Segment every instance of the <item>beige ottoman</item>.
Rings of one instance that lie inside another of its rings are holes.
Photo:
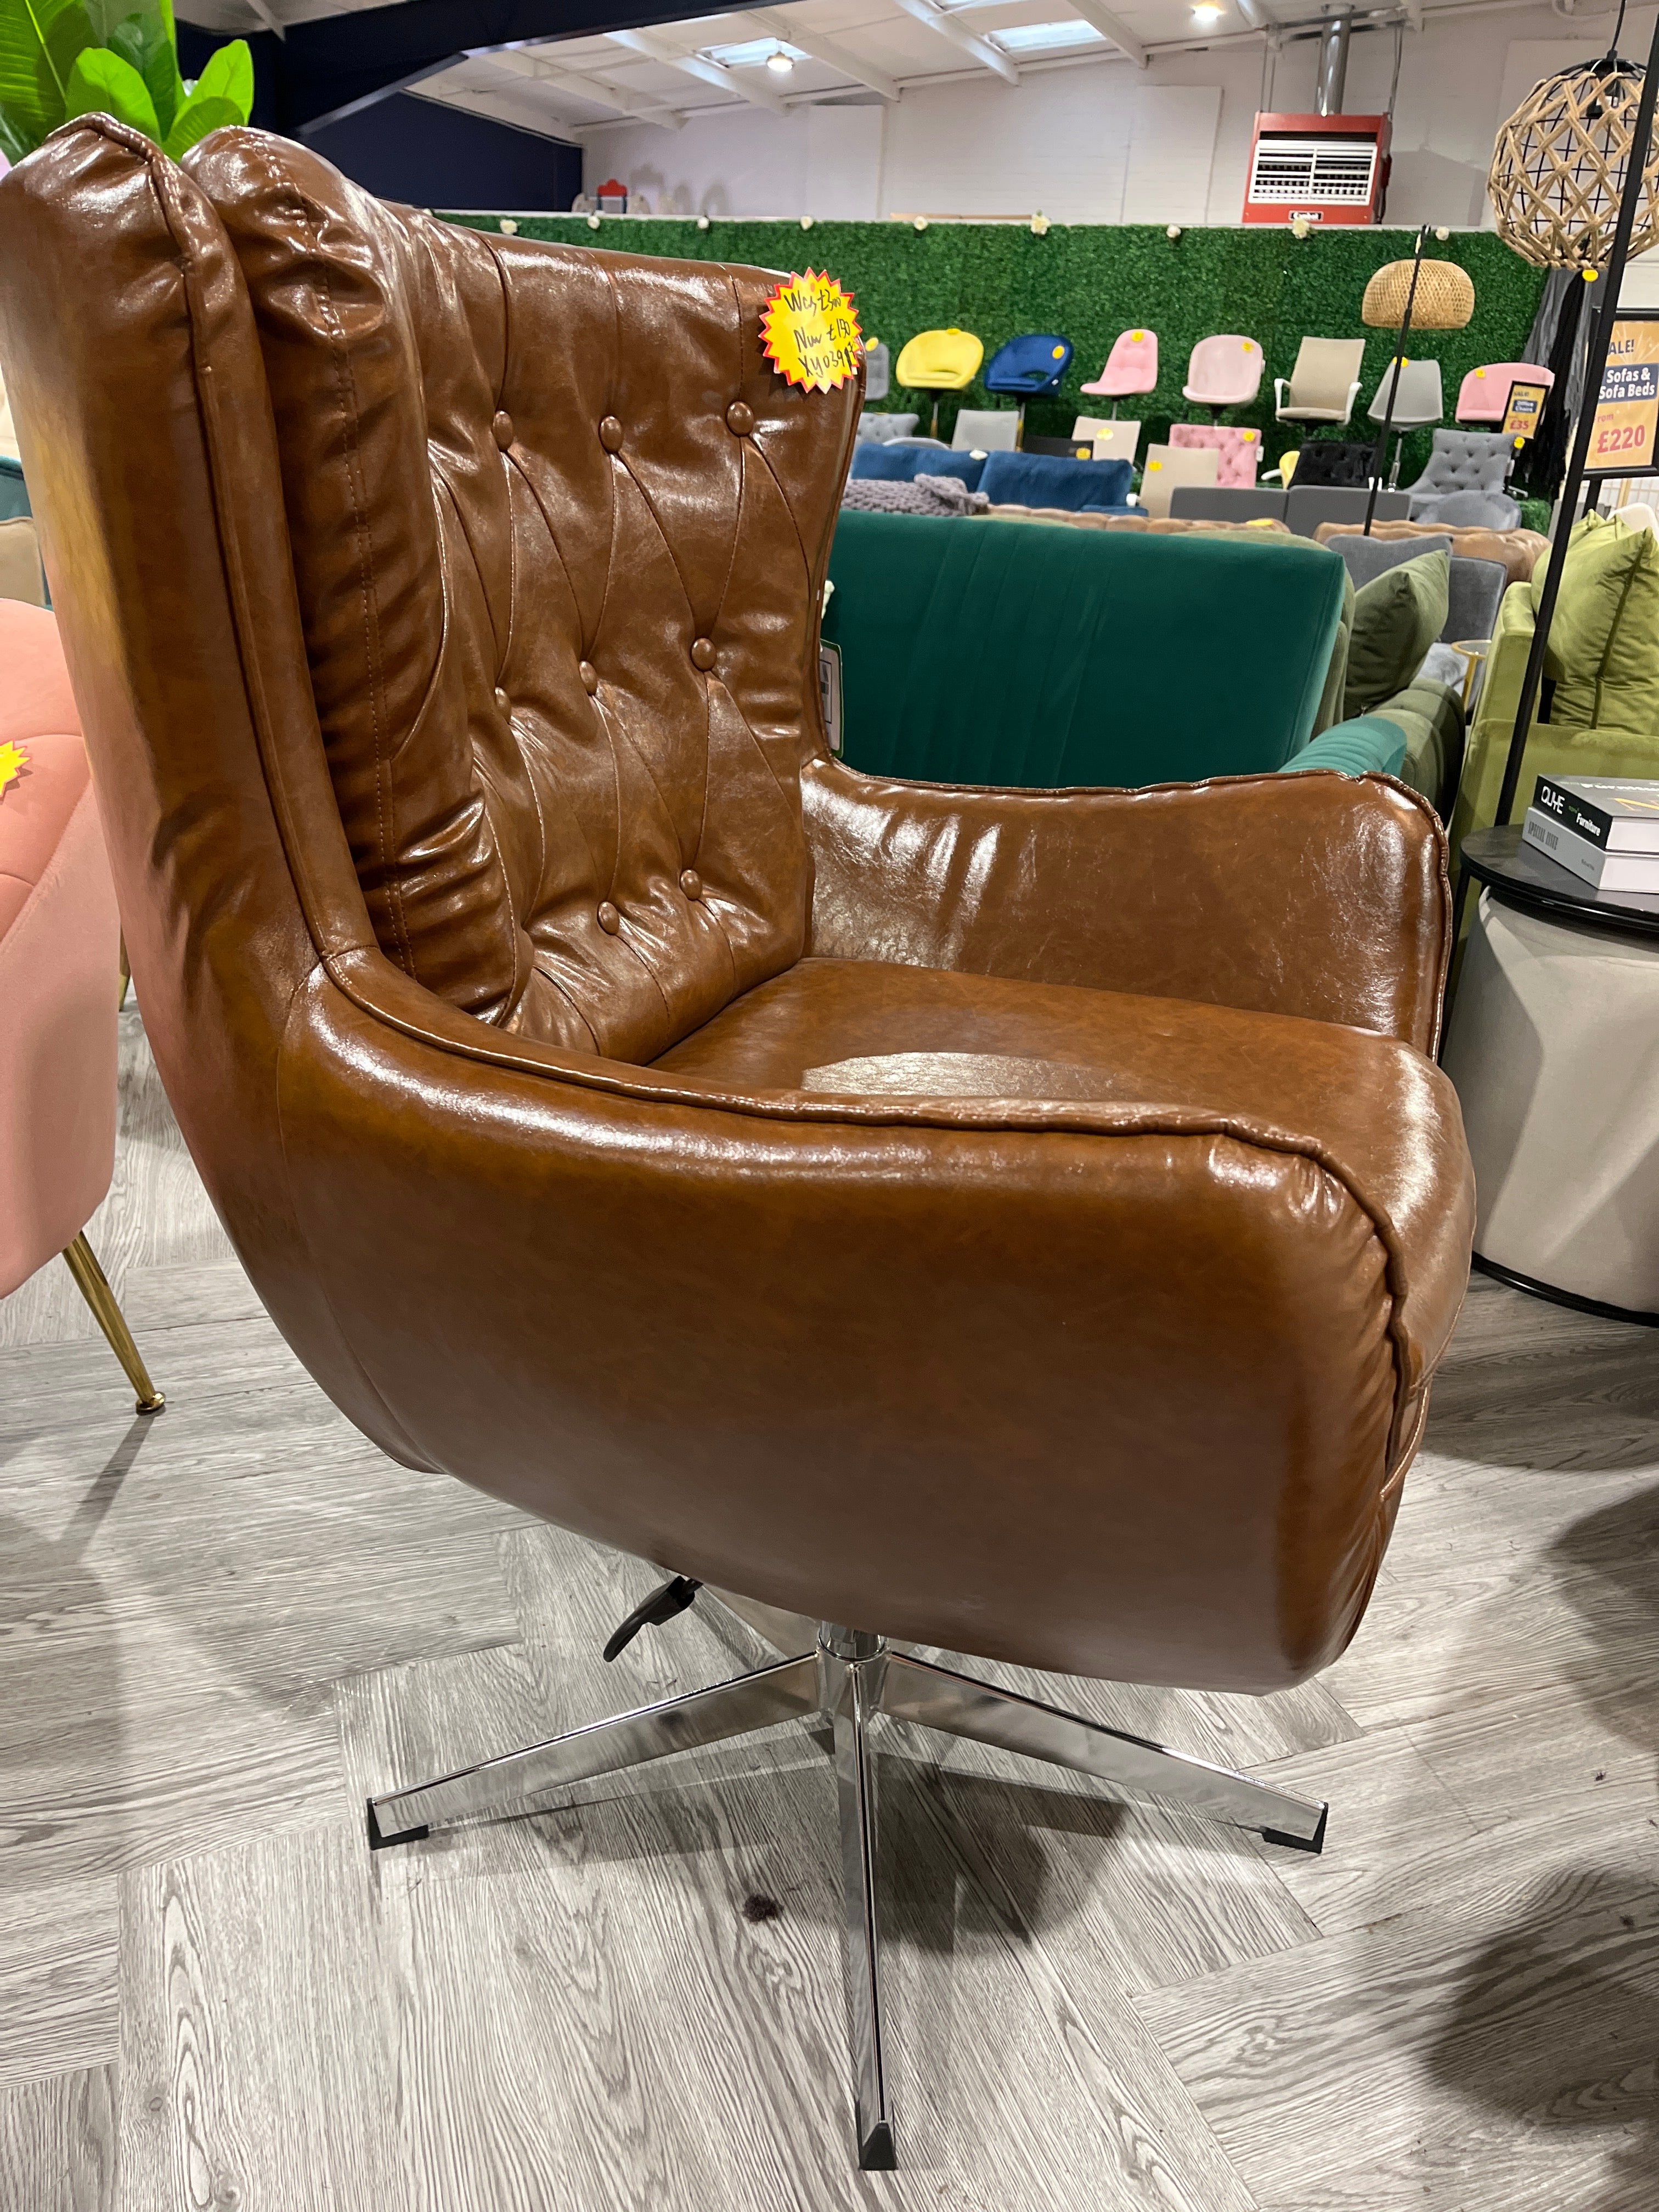
[[[1659,939],[1527,911],[1500,902],[1489,889],[1480,894],[1450,1015],[1443,1062],[1460,1094],[1478,1186],[1477,1259],[1530,1286],[1637,1318],[1659,1322]]]

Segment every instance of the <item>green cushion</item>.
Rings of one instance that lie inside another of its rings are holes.
[[[823,634],[842,649],[845,759],[866,772],[933,781],[1030,787],[1127,786],[1279,769],[1310,737],[1343,603],[1346,571],[1339,557],[1307,540],[1264,545],[1243,536],[1212,538],[1028,523],[1018,526],[843,510],[830,556],[831,596]]]
[[[1614,727],[1652,732],[1659,729],[1659,542],[1648,531],[1591,514],[1580,520],[1571,532],[1545,658],[1545,672],[1555,687],[1548,714],[1552,724],[1583,728]],[[1534,610],[1544,588],[1542,563],[1531,585]]]
[[[1364,715],[1408,684],[1448,620],[1449,564],[1448,554],[1437,550],[1390,568],[1357,591],[1349,645],[1345,710],[1347,718]]]
[[[1351,718],[1325,731],[1286,765],[1284,773],[1327,769],[1357,776],[1373,772],[1398,774],[1407,757],[1407,732],[1394,720],[1376,714]]]

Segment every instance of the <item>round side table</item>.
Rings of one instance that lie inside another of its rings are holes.
[[[1481,887],[1450,1012],[1442,1061],[1459,1092],[1477,1182],[1476,1264],[1523,1289],[1620,1318],[1659,1325],[1659,896],[1601,893],[1523,841],[1518,825],[1471,834],[1462,846],[1462,862]]]

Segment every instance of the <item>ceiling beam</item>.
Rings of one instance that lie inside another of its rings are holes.
[[[624,116],[635,118],[672,131],[683,127],[684,117],[678,110],[617,87],[601,72],[582,72],[562,68],[551,58],[557,48],[540,50],[515,47],[474,51],[474,56],[499,68],[570,93]]]
[[[1104,39],[1115,46],[1139,69],[1146,69],[1148,64],[1148,55],[1146,48],[1118,16],[1097,3],[1097,0],[1067,0],[1067,3],[1077,15],[1100,33]]]
[[[789,112],[784,100],[763,83],[746,81],[756,72],[736,72],[696,54],[682,52],[649,32],[630,29],[607,32],[608,38],[645,58],[682,70],[729,94],[732,97],[764,108],[781,118]]]
[[[1005,52],[973,33],[931,3],[931,0],[896,0],[896,3],[906,13],[956,46],[1012,86],[1021,82],[1018,69]]]
[[[901,94],[897,82],[834,39],[798,24],[793,17],[767,7],[743,11],[747,20],[757,27],[879,94],[885,100],[896,103]]]

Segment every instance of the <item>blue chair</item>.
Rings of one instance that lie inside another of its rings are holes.
[[[1073,358],[1072,342],[1054,334],[1030,333],[1012,338],[997,350],[981,378],[984,389],[992,395],[1016,397],[1023,401],[1034,397],[1056,396]]]

